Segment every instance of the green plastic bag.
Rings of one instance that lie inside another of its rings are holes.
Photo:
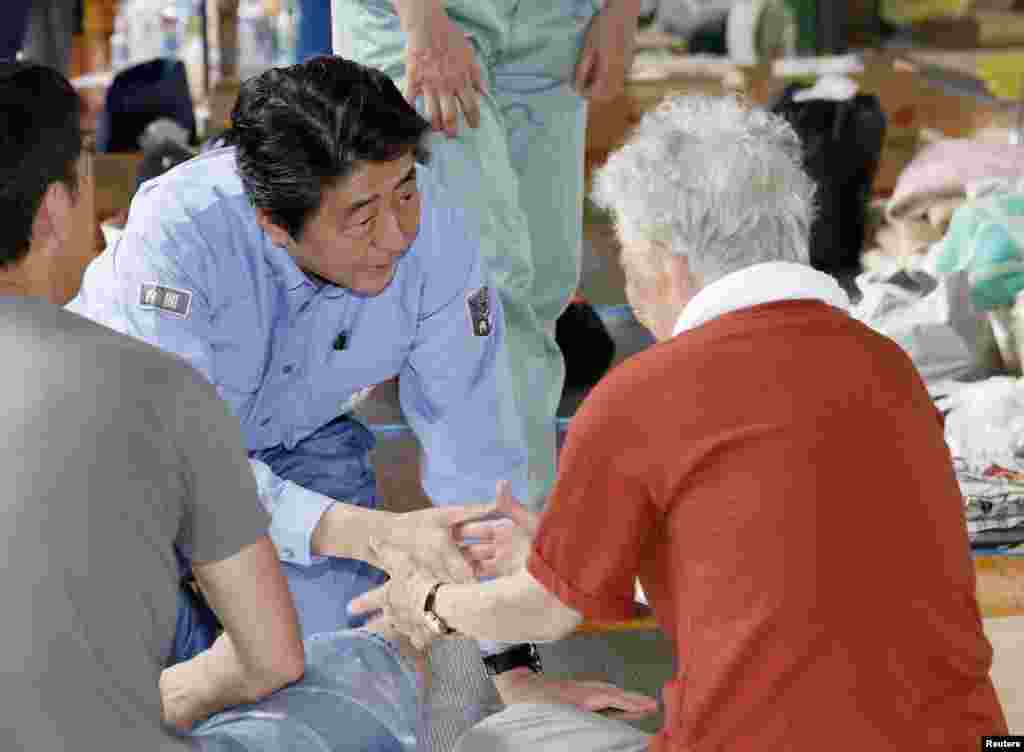
[[[1014,304],[1017,294],[1024,291],[1024,194],[1015,192],[993,195],[967,202],[954,213],[947,232],[937,252],[937,270],[944,273],[966,270],[968,275],[971,301],[976,309],[987,311]]]

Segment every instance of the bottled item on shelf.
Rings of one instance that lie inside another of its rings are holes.
[[[281,0],[280,11],[276,19],[277,47],[277,57],[274,63],[279,66],[285,66],[292,65],[298,62],[298,34],[301,12],[298,0]]]
[[[238,10],[238,74],[240,79],[244,80],[261,73],[273,65],[276,57],[274,23],[266,12],[262,0],[240,0]]]
[[[160,27],[161,51],[161,57],[177,58],[181,45],[181,35],[179,27],[179,13],[177,0],[166,0],[160,13],[159,22]]]
[[[131,47],[129,35],[130,33],[128,17],[123,7],[115,17],[113,31],[110,40],[110,58],[112,70],[117,71],[126,67],[131,64]]]
[[[194,103],[199,101],[205,96],[204,83],[202,27],[203,23],[202,9],[198,0],[189,1],[188,14],[183,23],[183,40],[179,55],[185,65],[191,93]],[[213,66],[213,51],[211,45],[211,69]]]

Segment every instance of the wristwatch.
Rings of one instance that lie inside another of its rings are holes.
[[[534,643],[524,643],[510,648],[502,652],[493,655],[483,656],[483,660],[489,676],[495,676],[515,668],[527,667],[534,673],[541,673],[543,669],[539,653]]]
[[[426,620],[432,631],[438,635],[449,635],[454,634],[456,630],[451,627],[438,615],[434,609],[437,592],[441,585],[446,583],[437,582],[431,588],[426,597],[424,605],[424,615]]]

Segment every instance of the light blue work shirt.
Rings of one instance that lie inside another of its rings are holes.
[[[416,167],[422,207],[418,236],[398,264],[392,283],[377,296],[364,296],[337,286],[312,282],[284,248],[274,245],[260,227],[236,170],[232,147],[206,153],[143,185],[134,198],[123,236],[88,266],[80,293],[67,308],[182,357],[213,383],[240,421],[249,452],[283,445],[287,450],[348,410],[358,392],[398,375],[401,408],[424,450],[422,484],[435,505],[491,501],[497,479],[508,478],[519,498],[526,498],[526,452],[511,395],[499,393],[496,376],[505,356],[503,309],[493,286],[484,292],[490,311],[480,311],[481,290],[489,286],[472,226],[444,194],[427,167]],[[283,561],[306,566],[320,559],[309,552],[312,533],[332,499],[276,476],[265,463],[251,459],[262,501],[272,516],[270,534]],[[342,350],[335,347],[341,333],[346,341]]]

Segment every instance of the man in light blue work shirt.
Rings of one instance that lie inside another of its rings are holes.
[[[234,111],[228,146],[208,152],[141,186],[120,241],[92,263],[70,309],[182,356],[213,383],[240,420],[262,500],[273,517],[270,530],[295,599],[304,636],[357,625],[345,610],[352,598],[384,580],[367,542],[382,535],[430,565],[468,579],[472,573],[453,539],[451,527],[475,512],[449,506],[491,500],[497,479],[510,478],[518,493],[525,493],[526,465],[523,439],[510,397],[498,392],[495,376],[505,355],[502,308],[481,267],[476,240],[455,204],[439,190],[427,166],[422,141],[429,128],[385,75],[342,59],[322,57],[291,68],[272,70],[244,84]],[[401,515],[380,511],[369,453],[374,436],[349,413],[361,391],[398,375],[401,408],[424,448],[423,486],[437,508]]]

